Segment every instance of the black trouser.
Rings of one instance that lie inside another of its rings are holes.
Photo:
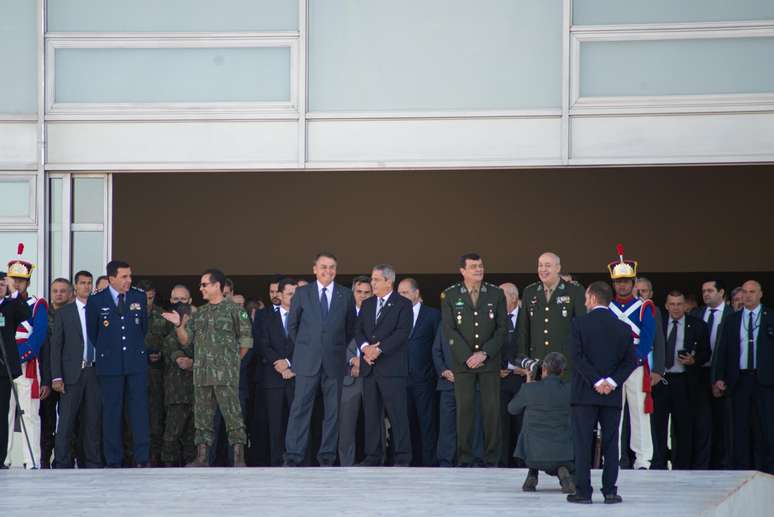
[[[411,462],[411,444],[408,419],[406,377],[394,377],[380,376],[374,372],[363,378],[363,393],[365,424],[365,445],[366,463],[375,465],[382,464],[382,452],[380,426],[384,426],[384,413],[390,421],[391,434],[394,451],[394,464],[401,466],[409,466]]]
[[[45,399],[40,401],[39,415],[41,422],[41,439],[40,443],[41,449],[41,468],[51,468],[51,459],[55,446],[55,436],[57,424],[57,407],[60,397],[58,392],[51,390],[49,396]]]
[[[757,376],[755,370],[742,370],[733,390],[732,396],[733,404],[733,468],[746,470],[755,469],[774,474],[774,387],[760,385],[757,380]]]
[[[59,423],[56,435],[55,452],[55,468],[72,468],[73,464],[73,434],[80,422],[80,428],[77,432],[85,458],[85,465],[79,464],[79,468],[98,468],[102,466],[101,412],[102,413],[100,389],[95,367],[83,368],[77,382],[73,384],[65,384],[65,392],[60,396],[59,415]]]
[[[692,406],[691,391],[697,389],[687,373],[672,373],[666,372],[664,378],[667,383],[659,382],[653,387],[652,392],[654,403],[654,410],[651,418],[652,434],[654,438],[654,454],[650,469],[667,469],[667,446],[669,434],[669,418],[671,414],[673,432],[671,452],[672,469],[690,469],[692,465],[694,412]]]
[[[0,468],[3,467],[6,459],[8,444],[9,433],[8,424],[8,417],[11,392],[11,383],[5,372],[0,373]],[[5,365],[0,364],[0,368],[5,368]]]
[[[436,452],[437,430],[435,415],[435,382],[422,381],[407,385],[407,403],[410,431],[413,466],[434,466],[436,462]]]
[[[602,432],[602,452],[603,456],[602,493],[606,495],[617,494],[616,484],[619,468],[618,439],[618,427],[622,408],[607,406],[577,405],[572,407],[572,422],[575,456],[575,471],[576,493],[579,497],[590,498],[593,491],[590,482],[592,451],[589,445],[592,441],[593,430],[599,422]]]
[[[270,462],[270,466],[282,466],[285,449],[285,439],[290,408],[292,404],[294,391],[294,383],[291,379],[281,387],[274,387],[266,389],[266,399],[268,411]]]
[[[514,373],[510,373],[510,377],[514,377],[518,379],[509,379],[501,380],[501,416],[502,442],[499,465],[502,467],[515,467],[523,464],[523,460],[514,457],[513,455],[521,429],[522,415],[511,415],[507,410],[508,404],[518,392],[522,384],[521,377]],[[503,389],[506,380],[510,381],[509,389]],[[511,381],[517,380],[517,384]]]
[[[496,465],[500,457],[501,448],[500,397],[500,384],[499,371],[481,373],[467,372],[455,373],[455,380],[454,387],[457,406],[457,426],[458,464],[463,465],[470,465],[474,462],[473,443],[475,417],[476,384],[479,385],[484,434],[484,460],[487,465]]]
[[[694,411],[693,434],[693,454],[691,468],[701,470],[708,470],[710,466],[712,451],[713,429],[712,397],[710,381],[710,367],[700,367],[698,371],[698,383],[692,391],[692,406]]]

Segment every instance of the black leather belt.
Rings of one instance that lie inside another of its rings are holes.
[[[82,361],[82,369],[95,367],[96,365],[96,361]]]

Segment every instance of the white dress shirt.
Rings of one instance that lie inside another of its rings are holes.
[[[747,370],[748,354],[748,327],[750,315],[752,313],[753,327],[753,351],[754,355],[753,360],[753,368],[757,370],[757,340],[759,331],[761,314],[761,304],[751,311],[745,307],[742,311],[742,323],[740,329],[740,369]]]
[[[416,302],[418,303],[414,304],[412,308],[413,312],[413,318],[412,329],[416,324],[419,314],[421,307],[421,302]]]
[[[317,283],[318,291],[318,296],[320,297],[320,301],[322,301],[323,292],[322,289],[325,288],[326,290],[325,294],[329,311],[331,306],[331,299],[333,287],[333,282],[332,282],[326,286],[322,285],[318,279]]]
[[[678,351],[685,348],[684,344],[685,342],[685,315],[680,320],[674,320],[669,317],[667,331],[667,341],[669,335],[674,327],[674,321],[677,321],[677,325],[675,329],[676,335],[675,349],[673,359],[674,361],[673,366],[666,370],[670,373],[685,373],[685,366],[678,359]]]

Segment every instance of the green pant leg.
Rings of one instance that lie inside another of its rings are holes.
[[[483,420],[484,436],[484,461],[488,464],[497,464],[500,457],[502,440],[500,396],[501,396],[499,372],[478,373],[477,375],[481,400],[481,408]]]
[[[220,410],[223,416],[230,445],[240,444],[245,445],[247,442],[244,422],[238,395],[238,386],[221,385],[214,388]]]
[[[185,422],[180,440],[183,458],[184,463],[188,463],[194,460],[195,456],[194,434],[194,419],[193,408],[191,404],[181,404],[185,415]]]
[[[162,448],[164,431],[165,427],[164,420],[165,416],[164,399],[163,370],[155,368],[148,368],[148,398],[149,414],[150,436],[150,452],[151,458],[158,457]]]
[[[186,405],[180,404],[171,404],[166,407],[166,415],[163,439],[163,445],[161,453],[161,458],[164,463],[171,464],[176,464],[180,462],[181,454],[180,438],[183,434],[190,411],[185,410]]]
[[[205,444],[210,447],[213,445],[214,437],[213,421],[214,417],[216,400],[215,395],[215,390],[213,386],[194,386],[194,411],[195,445]]]
[[[471,373],[455,373],[454,389],[456,404],[457,440],[457,460],[459,464],[470,464],[474,461],[473,446],[473,440],[475,413],[475,375]]]

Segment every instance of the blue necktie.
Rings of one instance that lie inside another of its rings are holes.
[[[327,319],[329,311],[328,299],[326,295],[327,289],[326,287],[322,287],[322,293],[320,302],[321,304],[321,315],[323,322]]]

